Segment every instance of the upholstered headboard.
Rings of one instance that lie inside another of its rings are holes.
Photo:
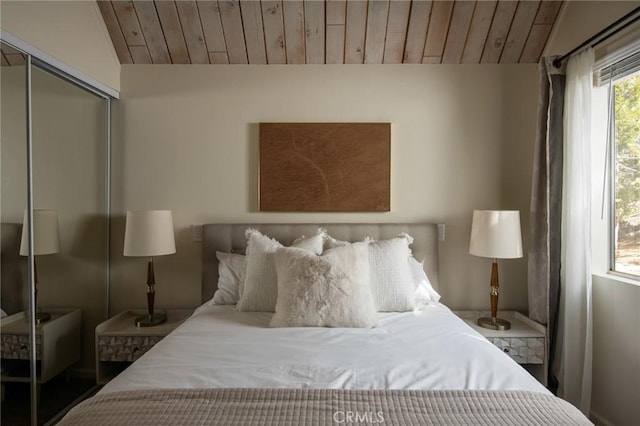
[[[350,241],[360,241],[367,236],[377,240],[392,238],[403,232],[407,233],[415,239],[412,247],[414,257],[420,261],[424,259],[424,268],[434,288],[438,290],[438,255],[437,224],[412,224],[386,223],[384,224],[207,224],[203,225],[202,266],[202,283],[201,287],[203,303],[211,299],[217,287],[218,277],[218,263],[215,251],[244,253],[246,245],[245,231],[247,227],[255,228],[286,245],[302,235],[309,236],[315,234],[319,227],[324,227],[331,236],[339,240]]]

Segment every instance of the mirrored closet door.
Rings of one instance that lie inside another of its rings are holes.
[[[72,403],[92,391],[95,385],[94,329],[97,324],[106,318],[108,306],[108,186],[110,99],[76,81],[40,60],[23,54],[22,65],[13,64],[8,55],[21,53],[3,42],[1,153],[2,280],[0,284],[0,298],[2,311],[2,424],[45,424]]]
[[[1,247],[0,282],[1,350],[2,424],[10,424],[13,416],[7,416],[15,407],[21,411],[25,420],[30,421],[30,385],[31,373],[30,352],[31,330],[27,314],[29,310],[29,284],[27,270],[27,257],[21,254],[21,238],[24,214],[27,209],[28,188],[27,173],[27,90],[28,68],[26,55],[2,42],[0,46],[2,65],[0,72],[0,162],[0,224]]]

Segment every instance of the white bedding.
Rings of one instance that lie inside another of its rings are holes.
[[[102,394],[121,390],[163,388],[233,388],[240,387],[265,388],[418,389],[526,390],[544,393],[549,392],[519,365],[459,319],[445,305],[433,304],[421,311],[400,313],[379,313],[378,327],[373,329],[319,328],[268,328],[272,313],[238,312],[235,307],[204,304],[191,317],[101,390]]]

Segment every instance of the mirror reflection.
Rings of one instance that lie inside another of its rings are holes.
[[[27,85],[26,58],[23,54],[2,42],[0,46],[1,69],[0,74],[1,85],[0,126],[1,173],[0,184],[1,257],[0,274],[1,357],[2,424],[27,424],[30,420],[30,343],[29,326],[25,315],[29,310],[27,268],[27,258],[21,255],[21,239],[23,219],[27,204],[27,122],[26,107]],[[16,416],[15,411],[19,411],[24,420],[20,423],[10,420]]]
[[[83,395],[90,394],[95,386],[94,328],[105,318],[105,288],[107,276],[106,174],[107,146],[107,104],[103,99],[34,66],[31,71],[33,231],[34,279],[36,346],[37,424],[45,424],[53,419],[72,402]],[[2,205],[2,280],[0,284],[2,317],[2,424],[30,424],[29,302],[28,298],[27,261],[29,242],[27,207],[26,73],[24,56],[21,65],[14,48],[2,45]]]

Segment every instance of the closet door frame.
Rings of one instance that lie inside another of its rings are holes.
[[[118,98],[118,92],[92,79],[5,31],[0,30],[0,41],[10,47],[25,55],[26,89],[27,194],[27,224],[29,231],[29,243],[27,261],[27,274],[29,290],[29,331],[30,373],[30,405],[31,425],[37,425],[37,406],[38,400],[36,347],[35,298],[33,239],[33,153],[32,112],[32,71],[34,67],[84,90],[103,100],[105,108],[105,186],[104,231],[106,235],[104,265],[105,265],[103,319],[107,320],[109,313],[110,278],[110,224],[111,138],[111,108],[112,100]]]

